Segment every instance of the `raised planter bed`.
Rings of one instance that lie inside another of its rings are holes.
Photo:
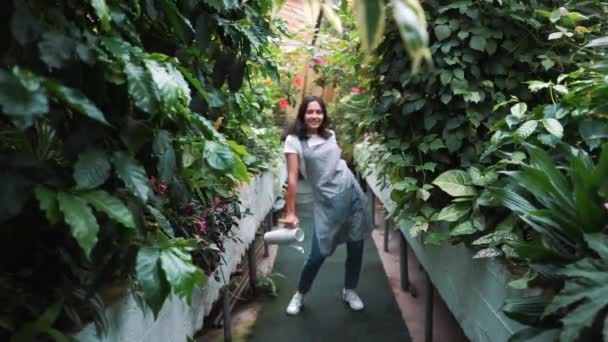
[[[505,298],[517,295],[516,290],[506,286],[512,277],[505,266],[494,259],[472,259],[475,253],[463,244],[454,245],[446,244],[439,246],[424,245],[420,239],[412,237],[408,231],[399,230],[414,252],[418,260],[426,271],[432,283],[460,325],[467,337],[472,341],[505,341],[524,326],[508,318],[501,312],[500,308]],[[364,178],[369,187],[375,196],[389,213],[395,209],[395,203],[390,199],[391,187],[384,184],[381,180],[381,166],[367,163],[367,152],[364,145],[359,145],[355,152],[355,159],[359,165],[365,164],[368,171]]]
[[[211,309],[213,304],[219,297],[221,288],[225,285],[221,276],[218,282],[210,275],[204,288],[193,292],[191,306],[174,296],[170,296],[165,302],[156,320],[150,310],[143,311],[130,293],[125,297],[107,308],[108,330],[106,336],[98,336],[94,327],[91,323],[75,336],[78,341],[147,342],[185,341],[202,328],[204,319]],[[223,272],[223,278],[228,282],[232,273],[244,255],[247,248],[255,236],[255,232],[270,211],[275,200],[281,191],[281,187],[286,177],[285,166],[282,161],[274,171],[269,171],[257,176],[251,181],[240,189],[240,199],[244,208],[249,209],[250,214],[243,217],[239,223],[234,229],[238,234],[239,242],[229,241],[224,245],[226,262],[216,272]]]

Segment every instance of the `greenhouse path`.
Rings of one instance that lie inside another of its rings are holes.
[[[280,247],[274,266],[273,273],[279,273],[285,277],[274,277],[279,292],[276,298],[269,299],[264,302],[250,336],[250,342],[285,341],[295,342],[348,341],[411,341],[409,334],[394,297],[374,243],[371,238],[366,242],[363,265],[358,291],[367,306],[362,312],[353,312],[342,302],[340,294],[343,286],[345,251],[345,246],[340,246],[334,254],[325,261],[310,292],[305,299],[304,309],[299,316],[293,317],[285,315],[285,309],[296,287],[300,271],[306,256],[293,248]],[[310,246],[311,217],[300,213],[301,225],[305,229],[307,238],[304,243],[307,253]]]

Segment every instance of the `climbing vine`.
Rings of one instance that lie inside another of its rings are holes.
[[[509,316],[533,327],[521,332],[518,337],[531,336],[552,329],[563,341],[597,339],[601,337],[606,305],[596,294],[603,293],[603,286],[596,276],[605,268],[605,224],[608,212],[604,206],[607,200],[605,177],[608,146],[600,147],[607,139],[605,53],[607,25],[606,19],[607,3],[599,1],[569,3],[561,7],[551,1],[535,1],[528,5],[515,1],[465,1],[425,1],[424,6],[431,34],[430,45],[434,65],[414,74],[407,65],[408,55],[400,43],[397,29],[392,27],[378,49],[380,59],[374,84],[376,107],[374,113],[364,118],[370,130],[379,134],[369,161],[382,166],[384,179],[393,189],[391,196],[398,209],[392,214],[406,233],[422,236],[426,244],[467,243],[477,251],[475,258],[502,257],[514,274],[525,276],[512,283],[513,287],[524,288],[539,286],[546,290],[545,295],[527,300],[515,299],[506,303],[504,310]]]

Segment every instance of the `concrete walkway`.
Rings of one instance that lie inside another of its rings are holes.
[[[300,315],[294,317],[285,315],[285,309],[297,286],[300,272],[306,256],[292,247],[280,247],[272,273],[279,273],[285,277],[275,278],[279,292],[277,297],[265,301],[254,325],[249,341],[254,342],[280,341],[301,342],[315,342],[330,341],[334,342],[379,341],[387,342],[410,341],[410,337],[391,289],[373,240],[371,238],[366,241],[360,282],[357,290],[367,306],[360,312],[353,312],[342,301],[340,297],[344,276],[345,245],[340,246],[333,255],[326,260],[304,302],[304,309]],[[307,239],[304,244],[307,254],[311,241],[312,219],[310,210],[299,208],[298,212],[301,222],[301,226],[306,232]]]

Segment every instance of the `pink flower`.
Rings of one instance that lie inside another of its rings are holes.
[[[324,59],[320,57],[314,57],[313,60],[314,63],[318,65],[324,63]]]
[[[287,100],[285,99],[281,99],[280,101],[279,99],[279,104],[280,108],[284,110],[288,108],[289,104]]]
[[[302,87],[303,83],[303,79],[301,75],[296,75],[294,79],[294,84],[298,87]]]
[[[202,219],[198,219],[193,222],[194,229],[195,228],[199,233],[206,234],[207,232],[207,224],[206,220]]]
[[[168,188],[168,187],[165,183],[159,182],[158,182],[157,186],[157,190],[158,194],[162,195],[165,194]]]
[[[361,87],[352,87],[351,90],[351,94],[361,94],[365,93],[365,88]]]

